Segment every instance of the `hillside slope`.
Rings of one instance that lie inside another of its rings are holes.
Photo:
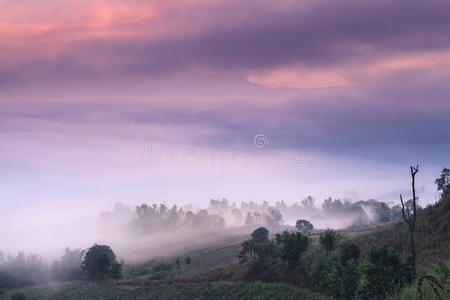
[[[417,256],[417,263],[420,269],[438,261],[448,259],[450,255],[450,193],[446,193],[439,202],[418,212],[416,223],[416,233],[415,240]],[[380,230],[377,230],[367,234],[360,235],[354,238],[354,242],[359,245],[362,250],[363,254],[366,253],[374,246],[378,247],[387,245],[395,249],[400,252],[404,259],[410,255],[409,231],[404,221],[399,221],[393,226],[388,226]]]

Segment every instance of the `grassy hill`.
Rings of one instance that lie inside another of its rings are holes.
[[[425,268],[431,264],[450,258],[450,193],[446,193],[439,202],[434,205],[429,206],[418,213],[416,223],[416,233],[415,240],[417,256],[417,262],[419,269]],[[409,234],[407,226],[404,221],[398,221],[397,223],[383,227],[381,230],[375,230],[367,234],[361,234],[356,236],[353,240],[361,249],[364,255],[374,246],[380,246],[387,245],[399,251],[403,258],[405,258],[410,255],[409,238]]]
[[[321,292],[311,292],[310,284],[305,280],[306,276],[299,271],[290,275],[279,275],[286,271],[279,265],[275,265],[274,281],[282,281],[286,283],[247,281],[245,275],[247,267],[238,263],[236,258],[242,243],[250,236],[241,235],[191,249],[137,266],[128,266],[125,270],[125,278],[119,281],[99,284],[81,281],[32,286],[12,290],[0,295],[0,299],[328,299],[323,290],[314,289]],[[450,194],[446,194],[438,204],[423,209],[417,216],[416,235],[416,242],[419,274],[432,274],[441,261],[448,265],[450,254]],[[409,233],[403,221],[398,222],[351,228],[340,231],[346,241],[352,241],[360,247],[362,257],[366,258],[371,248],[387,245],[398,251],[404,260],[409,254]],[[316,231],[311,236],[312,243],[303,258],[304,267],[301,272],[308,272],[308,266],[315,259],[325,255],[317,240],[322,231]],[[394,298],[403,299],[417,299],[416,285],[411,285],[398,292]],[[177,256],[192,258],[192,262],[188,265],[182,262],[179,268],[174,267]],[[162,261],[173,266],[167,270],[155,271],[154,267]],[[439,279],[446,284],[445,289],[449,289],[446,271],[439,273]],[[433,293],[428,286],[428,296],[432,297]],[[138,272],[132,272],[137,267]]]

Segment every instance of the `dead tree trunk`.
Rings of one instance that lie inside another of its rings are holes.
[[[412,261],[412,265],[414,273],[414,279],[416,275],[416,254],[414,240],[415,227],[416,217],[416,204],[417,200],[415,188],[415,176],[419,170],[418,164],[416,167],[410,167],[411,174],[412,180],[412,192],[413,196],[412,201],[412,207],[406,207],[401,194],[400,193],[400,198],[402,206],[402,211],[403,217],[408,226],[410,234],[410,242]]]

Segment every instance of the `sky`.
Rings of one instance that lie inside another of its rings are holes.
[[[408,195],[410,189],[409,165],[421,165],[417,180],[420,201],[423,205],[435,202],[437,197],[434,181],[443,167],[450,165],[450,1],[383,0],[379,1],[349,0],[280,1],[220,0],[151,1],[147,0],[0,0],[0,219],[16,222],[25,216],[98,211],[119,202],[130,204],[162,202],[205,206],[211,198],[228,198],[231,202],[250,201],[298,201],[310,194],[319,202],[328,197],[355,200],[373,198],[397,204],[400,192]]]

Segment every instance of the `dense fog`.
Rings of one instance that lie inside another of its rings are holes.
[[[180,206],[151,203],[139,205],[135,207],[120,203],[115,204],[110,210],[87,216],[79,215],[75,207],[71,213],[43,216],[34,223],[26,220],[4,227],[1,233],[2,237],[0,264],[4,265],[21,255],[37,254],[48,262],[58,259],[63,253],[63,249],[67,247],[85,249],[95,243],[111,245],[123,260],[135,262],[170,254],[206,243],[218,241],[227,236],[246,234],[257,227],[264,226],[275,231],[294,226],[297,219],[305,219],[311,222],[315,229],[333,228],[337,229],[368,224],[393,221],[401,217],[400,205],[390,207],[386,203],[373,200],[350,202],[329,198],[324,200],[319,207],[313,197],[309,196],[300,202],[289,204],[281,201],[271,204],[266,201],[260,203],[252,202],[243,202],[238,205],[226,199],[210,201],[206,208],[195,208],[191,205]]]

